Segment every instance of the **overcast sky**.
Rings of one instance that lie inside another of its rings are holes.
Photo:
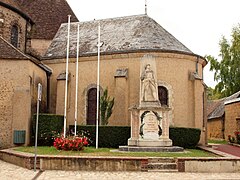
[[[147,14],[156,21],[169,32],[192,51],[196,54],[203,56],[208,55],[212,55],[218,58],[219,50],[219,41],[223,35],[230,40],[230,36],[232,28],[240,23],[240,0],[147,0]],[[101,19],[119,17],[132,15],[145,14],[145,0],[67,0],[67,1],[80,21],[89,21],[95,19]],[[213,79],[213,73],[209,71],[209,64],[204,71],[204,82],[209,86],[214,87],[216,83]]]

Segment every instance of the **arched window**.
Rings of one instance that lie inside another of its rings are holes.
[[[158,92],[159,100],[162,106],[168,106],[168,90],[163,86],[158,86]]]
[[[19,33],[18,26],[17,25],[13,25],[11,31],[11,44],[15,47],[17,48],[18,46],[18,31]]]
[[[97,103],[97,90],[96,88],[93,88],[89,89],[87,96],[87,125],[95,125],[96,123],[96,119]]]

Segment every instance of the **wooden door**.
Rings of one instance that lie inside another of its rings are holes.
[[[95,125],[96,123],[96,119],[97,103],[97,89],[95,88],[91,88],[88,92],[88,97],[87,112],[87,125]]]

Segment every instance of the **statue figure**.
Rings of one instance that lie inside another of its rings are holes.
[[[142,87],[141,92],[141,101],[145,102],[150,101],[157,101],[157,91],[156,82],[154,77],[154,73],[153,70],[151,70],[150,64],[147,64],[141,76]]]

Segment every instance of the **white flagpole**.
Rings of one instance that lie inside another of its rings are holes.
[[[98,25],[98,45],[97,43],[98,51],[98,61],[97,66],[98,64],[97,71],[97,105],[96,120],[96,149],[98,149],[98,133],[99,117],[99,97],[100,91],[99,93],[100,75],[100,46],[101,48],[100,39],[100,22]]]
[[[70,31],[70,21],[71,15],[68,15],[68,27],[67,42],[67,48],[66,63],[66,74],[65,89],[65,100],[64,115],[64,139],[66,136],[66,125],[67,117],[66,119],[67,113],[67,103],[68,87],[68,69],[69,53],[69,47]]]
[[[77,113],[78,108],[77,110],[78,106],[78,68],[79,64],[78,66],[79,54],[79,24],[78,22],[77,35],[77,50],[76,65],[76,84],[75,99],[75,125],[74,134],[76,137],[77,131],[77,118],[78,112]]]

